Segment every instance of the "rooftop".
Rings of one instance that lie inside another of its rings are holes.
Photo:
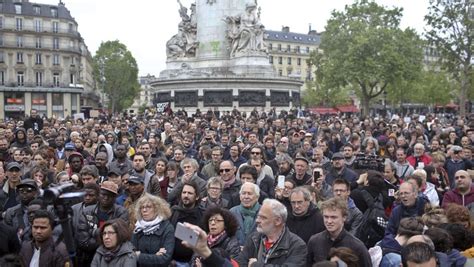
[[[36,3],[29,2],[24,0],[20,2],[17,2],[13,0],[0,0],[0,13],[3,14],[21,15],[30,16],[61,19],[70,20],[77,24],[75,20],[71,15],[70,11],[67,9],[62,1],[58,1],[58,5],[52,5]]]
[[[266,37],[267,40],[272,41],[292,42],[294,43],[312,45],[319,45],[321,42],[321,35],[317,33],[314,31],[310,31],[310,33],[308,34],[290,32],[288,27],[284,27],[281,31],[275,31],[269,30],[265,31]]]

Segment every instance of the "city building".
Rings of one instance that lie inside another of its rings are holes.
[[[33,109],[37,109],[39,114],[61,118],[80,112],[81,104],[88,105],[96,104],[98,97],[94,91],[95,87],[92,75],[92,57],[79,32],[77,23],[69,11],[60,0],[57,6],[30,2],[26,0],[2,0],[0,4],[0,103],[5,107],[0,110],[0,119],[8,117],[22,117]]]
[[[157,78],[153,75],[148,74],[147,76],[143,76],[139,77],[140,91],[140,95],[136,98],[135,98],[134,102],[130,108],[128,110],[130,114],[137,114],[140,110],[140,108],[149,107],[153,106],[153,102],[152,104],[153,98],[152,88],[149,83]]]
[[[321,40],[321,34],[318,33],[310,28],[308,34],[305,34],[290,32],[290,27],[284,26],[281,31],[274,31],[270,30],[266,31],[265,38],[268,50],[270,63],[272,64],[274,69],[280,76],[289,77],[297,77],[304,81],[312,80],[314,77],[314,71],[311,66],[307,64],[311,51],[318,51]],[[306,88],[304,84],[302,89]]]

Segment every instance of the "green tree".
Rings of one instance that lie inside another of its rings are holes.
[[[324,74],[324,70],[327,66],[328,62],[322,53],[320,53],[317,51],[312,51],[307,62],[310,65],[315,69],[314,73],[315,79],[312,81],[307,81],[306,85],[306,89],[303,93],[303,102],[306,106],[310,106],[315,105],[320,106],[333,107],[338,105],[348,103],[348,92],[347,88],[341,87],[334,83]]]
[[[136,61],[125,45],[116,40],[114,41],[102,42],[94,57],[94,78],[96,81],[98,86],[108,95],[109,101],[109,109],[113,112],[119,112],[131,106],[135,97],[139,95],[140,86],[138,82],[138,69]]]
[[[438,1],[430,1],[431,5],[428,13],[425,17],[429,30],[425,33],[429,42],[440,53],[440,62],[445,70],[451,74],[454,79],[458,81],[459,85],[460,115],[465,117],[466,111],[464,105],[470,90],[472,90],[473,84],[472,80],[473,74],[473,68],[471,63],[474,47],[474,19],[470,13],[473,9],[473,1],[469,0],[445,1],[436,0]]]
[[[362,114],[367,116],[371,100],[379,96],[386,90],[390,84],[394,84],[398,81],[412,81],[417,79],[422,65],[422,42],[413,29],[400,30],[399,26],[402,15],[402,8],[389,9],[369,0],[362,0],[344,8],[344,12],[333,11],[322,37],[321,47],[328,62],[323,70],[325,76],[331,80],[331,84],[344,87],[349,86],[358,96],[361,100],[362,106]]]

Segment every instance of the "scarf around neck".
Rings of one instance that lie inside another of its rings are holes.
[[[241,204],[240,209],[243,219],[243,227],[245,235],[249,234],[252,230],[255,221],[255,217],[259,210],[260,206],[261,205],[257,202],[253,207],[249,209],[244,207]]]
[[[163,220],[163,218],[159,216],[158,216],[152,221],[145,221],[142,219],[138,220],[135,224],[134,234],[135,233],[143,232],[146,236],[147,235],[153,234],[156,230],[158,230],[160,225]]]

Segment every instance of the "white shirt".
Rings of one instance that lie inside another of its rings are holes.
[[[29,267],[39,267],[40,252],[40,248],[38,249],[34,248],[34,253],[30,262]]]

